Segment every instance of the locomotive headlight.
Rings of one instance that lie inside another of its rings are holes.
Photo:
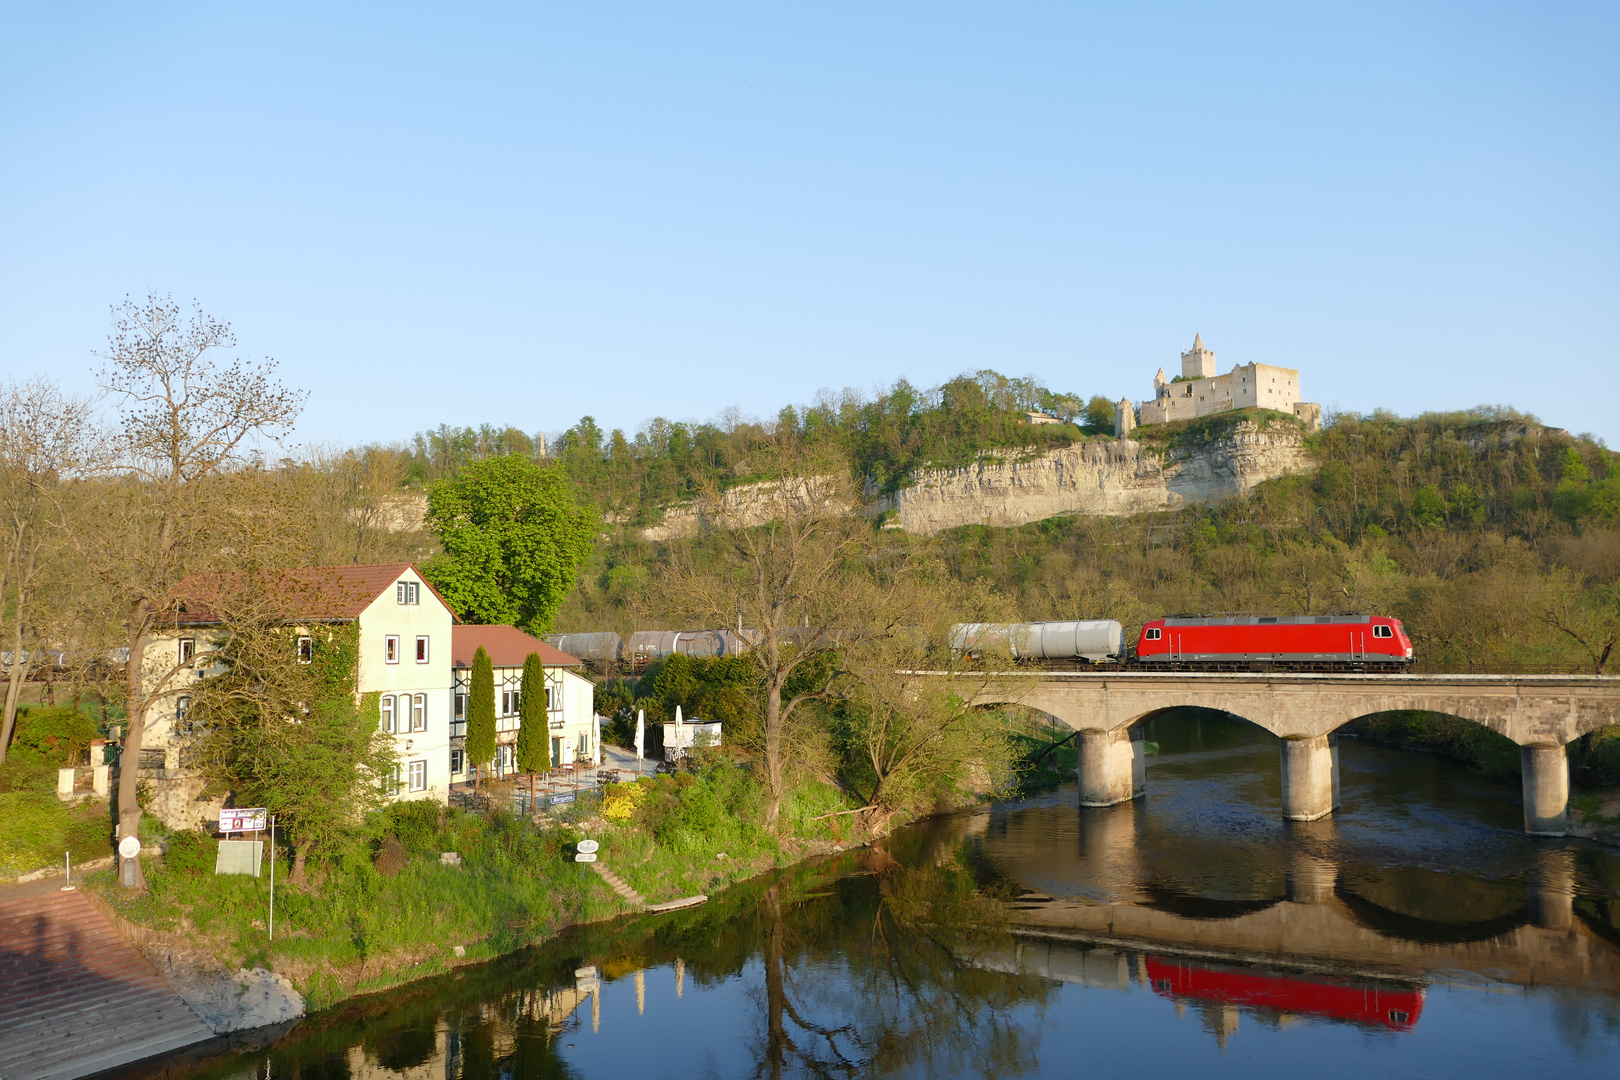
[[[1405,649],[1405,658],[1409,659],[1413,658],[1414,654],[1414,649],[1410,646]]]

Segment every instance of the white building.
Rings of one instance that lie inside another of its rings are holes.
[[[594,715],[594,682],[580,673],[584,662],[514,627],[501,625],[456,625],[451,636],[452,689],[454,705],[449,769],[456,783],[472,778],[464,754],[467,693],[474,656],[481,645],[489,656],[494,670],[496,713],[496,755],[490,775],[505,776],[517,772],[516,755],[523,664],[531,653],[539,653],[545,673],[548,723],[551,737],[551,761],[554,766],[599,762],[599,736]]]
[[[357,695],[379,694],[381,728],[393,737],[397,760],[394,790],[398,798],[447,800],[450,782],[451,700],[451,645],[455,613],[412,564],[391,564],[307,568],[283,572],[277,577],[288,624],[297,627],[297,661],[324,627],[358,624]],[[140,762],[132,763],[152,785],[151,811],[172,828],[191,828],[217,819],[221,799],[201,800],[202,781],[183,766],[181,758],[188,736],[184,721],[192,699],[189,687],[218,669],[209,660],[221,637],[221,621],[208,607],[206,596],[218,594],[218,579],[202,577],[184,580],[176,591],[183,598],[171,633],[151,639],[143,668],[150,699]]]

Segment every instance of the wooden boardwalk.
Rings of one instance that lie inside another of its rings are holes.
[[[211,1028],[179,998],[157,972],[93,905],[78,893],[55,892],[0,899],[0,1077],[4,1080],[68,1080],[156,1055],[214,1037]]]

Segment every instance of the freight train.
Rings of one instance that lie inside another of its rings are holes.
[[[1231,614],[1168,616],[1145,623],[1133,645],[1126,644],[1121,623],[1111,620],[955,624],[949,632],[948,648],[957,656],[1005,655],[1022,664],[1061,668],[1111,667],[1152,671],[1251,671],[1255,670],[1388,672],[1408,670],[1415,662],[1415,649],[1400,620],[1385,616],[1348,614],[1305,616]],[[722,657],[743,654],[759,639],[757,630],[637,631],[625,642],[615,633],[552,635],[547,642],[605,671],[627,667],[637,670],[666,656]]]
[[[1178,615],[1145,622],[1133,648],[1123,646],[1123,628],[1116,620],[1002,624],[958,624],[951,629],[951,650],[958,655],[1005,654],[1017,661],[1057,666],[1114,665],[1141,670],[1184,671],[1256,670],[1326,671],[1401,671],[1415,663],[1415,650],[1399,619],[1374,615],[1277,616],[1265,615]]]

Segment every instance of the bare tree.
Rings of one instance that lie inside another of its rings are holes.
[[[95,466],[98,449],[87,400],[66,395],[42,378],[0,390],[0,519],[4,548],[0,565],[0,625],[6,625],[10,662],[0,729],[0,763],[4,762],[13,731],[23,683],[42,645],[49,645],[37,631],[36,603],[51,556],[65,546],[70,510],[63,489]]]
[[[100,386],[120,405],[120,426],[116,439],[123,482],[110,487],[112,542],[101,546],[98,570],[124,609],[127,646],[127,728],[118,797],[119,836],[136,836],[142,811],[137,794],[139,757],[151,699],[169,691],[185,664],[177,658],[149,665],[148,646],[155,630],[173,618],[175,585],[189,573],[229,565],[248,554],[239,547],[266,509],[243,500],[242,475],[261,439],[276,440],[289,430],[301,411],[306,396],[275,381],[273,360],[215,362],[216,353],[236,346],[230,327],[194,307],[188,315],[168,297],[151,296],[114,307],[114,329],[99,377]]]
[[[709,490],[702,501],[708,542],[678,551],[664,581],[675,606],[718,627],[739,624],[752,638],[750,654],[758,670],[764,695],[763,760],[767,788],[766,821],[776,822],[785,792],[785,767],[789,723],[801,705],[831,693],[844,674],[840,666],[822,663],[853,643],[893,628],[884,608],[902,569],[876,566],[872,525],[853,511],[853,495],[845,466],[790,449],[775,454],[766,465],[770,480],[729,492]],[[801,669],[818,671],[814,683],[789,696],[787,690]]]

